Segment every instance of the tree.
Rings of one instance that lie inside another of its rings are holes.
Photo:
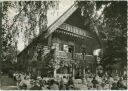
[[[110,3],[111,5],[109,7],[105,8],[104,13],[104,21],[102,26],[104,30],[104,34],[106,35],[106,46],[104,50],[103,61],[102,61],[104,66],[107,65],[112,65],[116,63],[120,63],[122,67],[126,66],[127,58],[126,60],[127,56],[126,47],[127,46],[126,42],[127,44],[127,36],[126,38],[127,34],[127,2],[122,1],[122,2],[120,1],[116,1],[118,2],[107,2],[105,3]]]
[[[25,35],[24,36],[22,36],[23,41],[24,39],[25,45],[28,45],[34,37],[38,36],[37,35],[36,32],[37,34],[36,28],[39,27],[39,31],[40,33],[45,30],[45,29],[47,26],[47,15],[46,17],[47,11],[48,9],[53,7],[57,7],[58,2],[54,1],[20,1],[13,1],[15,2],[8,1],[4,1],[6,2],[2,2],[2,60],[0,60],[5,62],[5,63],[12,62],[16,59],[17,55],[17,48],[18,40],[21,35]],[[11,10],[15,12],[15,15],[14,15],[10,17],[10,13],[8,12]],[[6,64],[6,66],[9,66],[9,64]],[[7,60],[9,62],[6,62]],[[3,65],[2,67],[4,67]]]
[[[94,32],[93,34],[95,35],[98,40],[100,45],[101,45],[101,49],[103,50],[102,61],[101,63],[103,66],[104,67],[111,64],[111,65],[115,63],[119,63],[123,66],[122,67],[126,64],[127,60],[126,57],[126,43],[127,37],[126,39],[127,21],[127,2],[125,1],[115,1],[117,2],[111,1],[95,1],[81,2],[82,1],[78,2],[79,7],[81,8],[81,12],[82,14],[85,18],[85,24],[87,25],[88,23],[91,27],[90,30]],[[100,10],[103,9],[100,15],[97,14],[98,10]],[[86,22],[88,20],[86,20],[88,17],[89,21],[90,22]]]
[[[84,16],[85,21],[84,25],[87,26],[89,26],[90,33],[91,31],[92,33],[98,41],[98,43],[99,43],[101,50],[103,46],[102,43],[101,37],[99,33],[101,32],[98,30],[98,27],[100,19],[101,16],[98,17],[97,14],[96,6],[96,2],[92,1],[85,1],[87,2],[83,1],[79,1],[81,2],[78,1],[78,5],[80,7],[81,11],[81,15]]]

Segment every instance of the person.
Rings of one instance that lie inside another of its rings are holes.
[[[75,86],[74,84],[74,80],[73,77],[69,77],[69,80],[66,87],[67,87],[68,90],[73,90]]]
[[[37,78],[37,74],[33,73],[32,75],[31,73],[31,79],[32,79],[36,80]]]
[[[27,90],[27,86],[24,82],[21,87],[20,88],[20,89],[25,90]]]
[[[96,75],[95,79],[97,80],[100,85],[102,82],[102,77],[101,77],[98,75]]]
[[[101,84],[97,84],[97,88],[95,89],[99,90],[103,90],[103,88]]]
[[[93,85],[93,88],[96,88],[98,83],[98,80],[97,82],[96,77],[94,77],[92,81]]]
[[[128,87],[124,86],[123,82],[124,84],[123,79],[121,76],[119,80],[117,83],[117,85],[118,89],[122,90],[123,89],[128,89],[126,88]]]
[[[109,79],[109,83],[112,88],[112,84],[114,83],[114,80],[112,76],[110,76]]]
[[[50,84],[49,89],[52,90],[59,90],[59,87],[57,82],[53,79],[50,81]]]
[[[65,84],[66,85],[68,81],[65,75],[63,78],[64,85]]]
[[[93,85],[92,80],[94,80],[88,77],[86,78],[87,80],[87,85],[88,89],[92,89],[93,87]]]
[[[17,74],[16,76],[17,86],[18,88],[21,81],[21,77],[20,74]]]
[[[25,81],[26,80],[22,79],[19,84],[19,86],[18,84],[19,89],[25,89],[27,87],[25,83]]]
[[[43,79],[41,82],[41,85],[42,83],[41,88],[43,90],[48,90],[46,83]]]
[[[60,84],[60,88],[59,86],[60,90],[66,90],[66,84],[63,79],[62,77],[61,79]]]
[[[31,83],[32,87],[31,86],[30,90],[41,90],[41,87],[37,85],[36,81],[34,79]]]
[[[16,81],[16,77],[17,73],[15,73],[17,72],[13,73],[13,77],[14,81]]]
[[[41,78],[43,77],[38,77],[38,84],[42,90],[47,90],[47,87],[45,86],[46,82]]]
[[[82,80],[75,85],[75,87],[76,85],[75,90],[88,90],[87,83],[86,79],[85,78],[79,79]]]
[[[123,82],[122,82],[125,90],[126,88],[127,90],[127,78],[123,78]]]
[[[27,89],[30,89],[31,87],[30,81],[31,81],[30,77],[27,75],[26,74],[25,80],[26,86],[27,84]]]
[[[107,79],[104,83],[104,85],[102,86],[104,89],[105,90],[109,90],[110,89],[110,85],[108,80]]]
[[[117,83],[114,82],[112,85],[111,90],[118,90]]]

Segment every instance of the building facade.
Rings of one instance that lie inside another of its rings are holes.
[[[26,48],[17,56],[20,70],[22,69],[22,71],[35,72],[38,74],[43,74],[41,75],[52,77],[56,77],[62,75],[71,75],[75,77],[79,77],[83,76],[88,69],[92,72],[94,73],[95,72],[96,62],[95,56],[93,56],[93,51],[99,46],[97,40],[94,36],[90,31],[88,27],[83,27],[85,26],[83,22],[85,22],[80,14],[80,11],[77,6],[73,6],[67,11],[56,21],[47,29],[48,32],[41,34],[35,39],[33,41],[30,45]],[[48,35],[46,34],[51,34],[44,38],[43,36]]]

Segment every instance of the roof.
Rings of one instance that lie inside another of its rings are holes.
[[[74,13],[72,12],[75,12],[77,9],[78,8],[77,3],[75,3],[65,12],[55,21],[47,28],[41,33],[31,41],[29,45],[24,48],[18,55],[19,55],[25,51],[27,49],[28,49],[36,40],[37,42],[40,37],[42,38],[43,36],[43,39],[49,38],[47,37],[52,34],[65,20],[70,16]]]
[[[35,38],[31,41],[29,45],[24,48],[23,51],[22,51],[16,56],[19,56],[21,54],[31,46],[35,44],[37,44],[37,43],[39,40],[40,38],[42,40],[47,38],[61,25],[75,12],[78,8],[77,2],[76,2],[65,12],[57,19],[55,20],[57,21],[55,21],[47,28]]]

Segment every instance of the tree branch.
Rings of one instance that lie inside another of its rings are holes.
[[[21,8],[21,11],[15,16],[13,20],[13,24],[7,29],[10,30],[11,30],[18,18],[22,12],[30,2],[26,2],[25,6],[24,6],[22,10]]]

